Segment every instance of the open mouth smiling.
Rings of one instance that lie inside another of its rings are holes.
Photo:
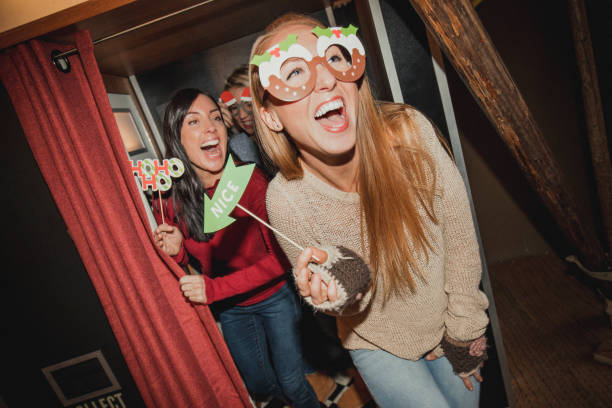
[[[342,97],[338,96],[328,101],[324,102],[317,106],[314,117],[315,119],[326,131],[334,133],[340,132],[344,130],[348,127],[349,122]]]
[[[212,139],[201,144],[200,148],[206,155],[212,157],[217,156],[221,154],[220,143],[219,139]]]

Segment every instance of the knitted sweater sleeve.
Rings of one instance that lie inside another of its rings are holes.
[[[363,260],[356,254],[352,253],[353,263],[345,264],[350,266],[350,273],[337,275],[340,271],[335,269],[335,273],[329,274],[329,262],[334,259],[339,248],[318,241],[310,223],[316,219],[316,212],[309,213],[310,208],[299,205],[303,202],[301,195],[305,194],[300,188],[300,184],[288,183],[280,174],[270,183],[267,193],[266,202],[270,223],[278,230],[303,247],[314,246],[327,251],[329,257],[327,262],[320,266],[314,266],[310,269],[319,273],[325,281],[333,276],[338,282],[338,298],[335,302],[326,301],[320,304],[313,304],[310,297],[304,297],[304,301],[314,309],[334,316],[357,314],[366,308],[371,298],[371,291],[361,287],[369,281],[369,270],[366,269],[368,280],[363,282],[364,275],[356,276],[353,272],[357,265],[363,265]],[[295,265],[301,250],[276,233],[278,241],[292,265]],[[358,293],[362,293],[363,297],[356,302],[354,296]]]
[[[484,334],[489,319],[485,311],[488,306],[488,298],[479,288],[482,270],[480,255],[467,192],[464,182],[456,166],[437,138],[430,122],[421,115],[420,121],[425,129],[424,135],[429,135],[425,142],[436,166],[437,181],[439,193],[436,198],[436,211],[443,228],[443,250],[445,254],[444,274],[445,272],[444,289],[448,297],[448,304],[444,319],[448,337],[460,341],[470,341],[478,338]]]

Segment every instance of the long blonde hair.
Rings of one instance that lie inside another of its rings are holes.
[[[366,236],[369,244],[369,259],[374,275],[372,279],[375,289],[381,270],[385,297],[407,288],[412,291],[416,289],[415,277],[425,278],[417,260],[420,255],[427,257],[427,252],[432,249],[425,217],[437,224],[437,219],[433,211],[433,204],[436,181],[433,162],[418,143],[408,143],[406,139],[411,132],[419,132],[406,106],[394,104],[374,104],[368,81],[364,74],[359,87],[357,146],[360,156],[358,175],[358,188],[360,203],[362,247]],[[302,178],[303,170],[299,161],[299,152],[287,133],[270,130],[256,113],[255,120],[260,145],[266,156],[288,180]],[[304,15],[291,13],[281,16],[269,25],[253,46],[251,56],[265,52],[272,36],[288,25],[298,25],[323,26],[320,22]],[[265,91],[259,81],[258,71],[254,65],[250,65],[250,81],[254,111],[259,113],[259,108],[265,104]],[[425,211],[424,215],[419,212],[419,207]]]
[[[237,67],[228,77],[225,81],[224,86],[224,90],[228,90],[234,87],[249,87],[249,70],[248,65],[244,64]]]

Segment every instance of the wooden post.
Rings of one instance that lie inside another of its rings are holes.
[[[481,107],[514,157],[532,187],[537,193],[552,215],[559,228],[586,265],[594,270],[602,267],[605,259],[603,249],[592,228],[577,216],[574,201],[563,182],[561,172],[542,134],[517,87],[496,50],[469,0],[409,0]]]
[[[360,34],[364,41],[367,50],[373,50],[374,54],[368,60],[372,70],[371,75],[374,93],[377,99],[393,101],[393,96],[385,70],[384,60],[379,43],[378,36],[376,30],[376,26],[373,21],[372,14],[368,0],[355,0],[355,6],[360,24]]]
[[[597,186],[608,251],[608,265],[612,265],[612,202],[612,167],[606,133],[604,116],[599,89],[598,78],[595,66],[595,60],[593,52],[584,0],[568,0],[576,57],[582,83],[582,94],[586,118],[587,131],[591,154],[593,168]]]

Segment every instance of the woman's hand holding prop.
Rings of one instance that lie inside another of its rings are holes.
[[[154,238],[156,245],[169,255],[174,256],[178,254],[181,248],[183,240],[183,236],[181,232],[177,227],[173,226],[164,223],[159,225],[157,229],[154,232]]]
[[[298,257],[294,271],[297,286],[301,296],[316,309],[322,311],[340,313],[347,307],[360,300],[370,283],[371,274],[367,265],[359,255],[344,247],[324,245],[322,249],[310,247],[303,250]]]
[[[331,280],[328,286],[321,278],[320,273],[314,273],[307,267],[310,262],[324,263],[327,259],[327,253],[317,248],[309,247],[304,249],[298,257],[294,271],[297,285],[299,292],[302,297],[306,297],[311,296],[313,304],[317,305],[329,300],[333,302],[337,300],[337,288],[335,280]]]

